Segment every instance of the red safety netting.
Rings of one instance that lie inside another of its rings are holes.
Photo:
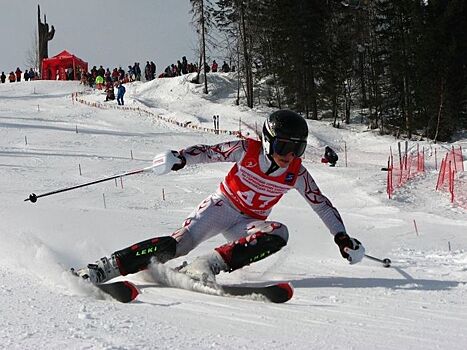
[[[461,147],[456,148],[453,145],[451,149],[442,160],[441,163],[436,185],[436,190],[449,191],[451,203],[456,203],[462,207],[467,208],[467,183],[464,172],[464,161]]]
[[[391,153],[388,159],[387,176],[387,193],[389,198],[391,199],[395,189],[404,186],[409,180],[418,175],[425,172],[425,152],[423,147],[421,152],[417,143],[416,152],[402,155],[399,152],[399,161],[394,162],[394,158],[391,149]]]

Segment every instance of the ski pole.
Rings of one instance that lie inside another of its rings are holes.
[[[68,191],[87,186],[123,177],[127,176],[141,173],[152,170],[155,174],[160,175],[166,174],[172,169],[175,164],[176,160],[181,159],[177,157],[178,153],[170,150],[159,154],[155,156],[152,162],[152,165],[144,168],[130,171],[120,174],[85,183],[78,185],[57,190],[38,195],[31,193],[28,198],[23,201],[29,201],[35,203],[38,198],[48,196],[59,193]]]
[[[390,267],[391,265],[391,260],[388,258],[381,259],[371,256],[367,254],[365,254],[365,257],[371,260],[373,260],[382,263],[384,267]]]
[[[35,193],[31,193],[24,201],[29,201],[34,204],[38,198],[44,197],[60,193],[76,189],[95,184],[123,177],[137,174],[145,172],[153,169],[155,167],[160,165],[158,164],[154,164],[150,166],[140,169],[130,171],[120,174],[108,177],[93,181],[74,186],[60,189],[49,192],[43,194],[37,195]]]

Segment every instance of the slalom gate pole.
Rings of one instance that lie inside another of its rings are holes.
[[[74,186],[60,189],[49,192],[43,194],[37,195],[35,193],[31,193],[24,201],[29,201],[34,204],[38,198],[44,197],[72,190],[103,182],[132,175],[138,174],[152,170],[154,167],[160,164],[155,164],[144,168],[130,171],[120,174],[108,177],[93,181]]]
[[[386,267],[390,267],[391,265],[391,260],[388,258],[380,259],[367,254],[365,254],[365,257],[371,260],[379,262],[383,264],[385,268]]]

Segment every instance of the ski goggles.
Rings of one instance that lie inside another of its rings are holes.
[[[305,151],[307,145],[306,141],[294,141],[282,139],[275,138],[272,144],[272,148],[275,153],[281,156],[284,156],[292,152],[297,157],[301,157]]]

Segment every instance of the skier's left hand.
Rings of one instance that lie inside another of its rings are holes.
[[[342,232],[338,232],[334,237],[334,241],[339,247],[342,256],[350,262],[350,264],[354,264],[360,262],[363,258],[365,254],[365,249],[361,242],[354,238],[349,237],[346,233]]]

